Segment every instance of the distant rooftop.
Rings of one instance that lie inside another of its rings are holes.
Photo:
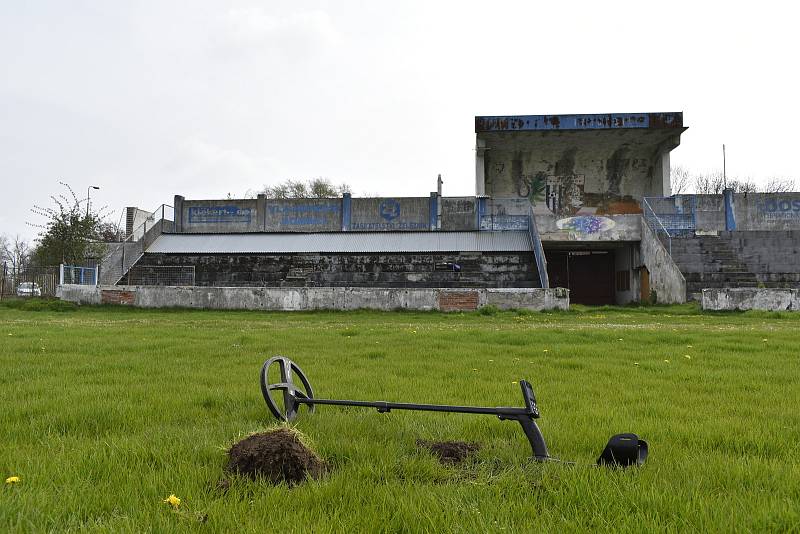
[[[479,116],[475,116],[475,132],[520,131],[579,130],[634,129],[683,129],[683,121],[682,112],[665,112],[663,113],[638,113],[592,114],[539,115]]]

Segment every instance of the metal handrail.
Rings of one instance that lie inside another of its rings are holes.
[[[652,216],[652,218],[656,220],[661,227],[662,230],[668,238],[668,242],[669,254],[671,255],[672,252],[671,249],[672,236],[664,225],[660,218],[656,214],[649,203],[646,197],[643,197],[643,204]],[[652,229],[657,233],[658,233],[657,227]],[[649,217],[645,216],[645,221],[646,223]]]
[[[165,216],[167,208],[173,209],[173,220],[174,218],[174,206],[161,203],[142,224],[137,227],[119,243],[114,247],[109,249],[107,253],[103,256],[102,264],[106,265],[111,258],[116,254],[121,251],[118,277],[115,272],[113,276],[119,280],[126,274],[125,263],[125,246],[136,243],[146,238],[148,229],[148,221],[151,229],[157,222],[166,220]],[[132,266],[137,261],[141,254],[134,259],[130,266]],[[155,215],[160,212],[160,217],[157,221]],[[138,233],[141,228],[141,234]],[[116,270],[115,268],[112,273]]]
[[[547,271],[547,263],[546,258],[536,222],[532,206],[529,206],[528,218],[529,220],[528,229],[529,237],[530,237],[539,274],[541,288],[549,288],[549,277]]]

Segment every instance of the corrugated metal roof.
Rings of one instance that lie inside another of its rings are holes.
[[[516,231],[494,232],[482,231],[478,232],[368,232],[293,233],[213,234],[163,234],[147,249],[147,253],[172,253],[203,254],[228,253],[370,253],[415,252],[509,252],[532,251],[527,231]]]

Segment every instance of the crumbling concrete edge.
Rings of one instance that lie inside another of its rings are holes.
[[[642,231],[640,249],[641,260],[649,272],[650,288],[656,292],[658,302],[669,304],[686,303],[687,294],[685,278],[669,253],[647,224],[644,218],[640,216]]]
[[[283,288],[265,287],[189,287],[167,286],[102,286],[62,285],[57,288],[57,298],[80,304],[119,304],[147,308],[160,308],[175,307],[205,309],[284,311],[373,309],[386,311],[397,310],[415,310],[470,311],[485,306],[493,306],[500,309],[553,310],[569,310],[569,290],[562,288],[520,288],[498,289],[474,288],[412,288],[310,287]]]
[[[702,289],[701,306],[703,310],[716,311],[741,311],[752,310],[775,311],[800,311],[800,290],[796,289],[762,288],[714,288],[714,289]]]

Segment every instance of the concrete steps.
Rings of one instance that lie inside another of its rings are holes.
[[[673,259],[681,270],[687,282],[687,296],[691,298],[699,295],[703,288],[752,287],[800,288],[800,231],[772,231],[767,232],[721,232],[719,236],[701,236],[692,238],[672,239],[671,246]]]

